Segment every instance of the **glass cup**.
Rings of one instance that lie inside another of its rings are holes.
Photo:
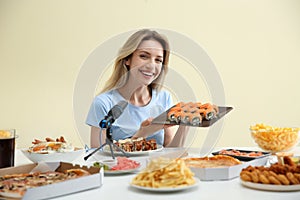
[[[15,166],[14,165],[15,147],[15,137],[16,139],[15,129],[11,129],[7,130],[0,130],[0,168],[11,167]]]

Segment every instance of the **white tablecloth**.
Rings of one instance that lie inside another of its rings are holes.
[[[136,174],[124,174],[122,175],[105,175],[104,180],[104,184],[99,188],[85,191],[73,194],[71,194],[55,198],[56,199],[66,200],[83,199],[87,200],[112,199],[141,200],[157,200],[161,199],[165,200],[166,198],[170,199],[187,200],[211,200],[232,199],[255,200],[263,200],[267,199],[278,200],[295,200],[300,199],[300,191],[288,192],[280,192],[256,190],[245,187],[241,185],[239,178],[223,181],[201,181],[197,187],[182,191],[176,192],[169,192],[165,193],[161,192],[151,192],[137,189],[130,187],[129,183]],[[16,153],[16,159],[15,166],[19,165],[31,163],[22,153],[19,149]],[[137,157],[130,157],[143,163],[141,165],[146,165],[147,156],[139,156]],[[83,156],[73,162],[84,164]],[[168,152],[168,150],[164,150],[160,153]],[[192,154],[197,154],[197,152],[192,152]]]

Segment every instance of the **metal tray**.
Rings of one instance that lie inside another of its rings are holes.
[[[158,124],[175,125],[182,125],[198,127],[208,127],[212,125],[223,117],[233,109],[233,107],[226,107],[218,106],[219,109],[219,113],[216,118],[214,118],[210,120],[203,119],[202,123],[198,125],[194,125],[187,123],[178,123],[171,121],[167,119],[167,114],[171,108],[166,111],[165,112],[161,114],[152,121],[153,124]]]
[[[241,156],[230,154],[225,154],[219,152],[221,151],[214,152],[211,154],[216,155],[225,155],[230,156],[236,158],[241,161],[248,161],[261,158],[263,157],[270,156],[271,154],[270,152],[256,151],[247,150],[233,149],[224,149],[228,151],[234,150],[238,151],[242,153],[249,153],[254,152],[258,153],[259,152],[263,154],[260,156]]]

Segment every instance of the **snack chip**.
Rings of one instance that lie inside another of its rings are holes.
[[[253,138],[260,148],[261,148],[268,151],[276,152],[288,150],[292,148],[292,147],[296,145],[299,139],[299,132],[300,128],[294,128],[286,127],[282,128],[278,127],[273,127],[268,125],[262,124],[257,124],[255,125],[250,127],[251,134]]]

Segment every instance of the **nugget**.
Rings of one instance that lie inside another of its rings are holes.
[[[247,174],[241,174],[241,179],[244,181],[248,182],[252,182],[251,176],[250,176]]]
[[[299,184],[300,183],[296,177],[295,177],[293,173],[289,172],[286,174],[286,176],[291,183],[294,184]]]
[[[280,182],[284,185],[289,185],[290,183],[290,182],[285,175],[281,174],[280,174],[277,176]]]
[[[270,175],[268,178],[271,184],[280,185],[282,185],[280,181],[275,178],[275,177]]]
[[[261,183],[266,184],[270,184],[270,183],[269,179],[263,174],[261,172],[258,176]]]
[[[294,173],[294,175],[298,180],[300,183],[300,173]]]
[[[257,183],[259,182],[259,179],[258,174],[256,170],[255,170],[252,172],[251,173],[252,182]]]

